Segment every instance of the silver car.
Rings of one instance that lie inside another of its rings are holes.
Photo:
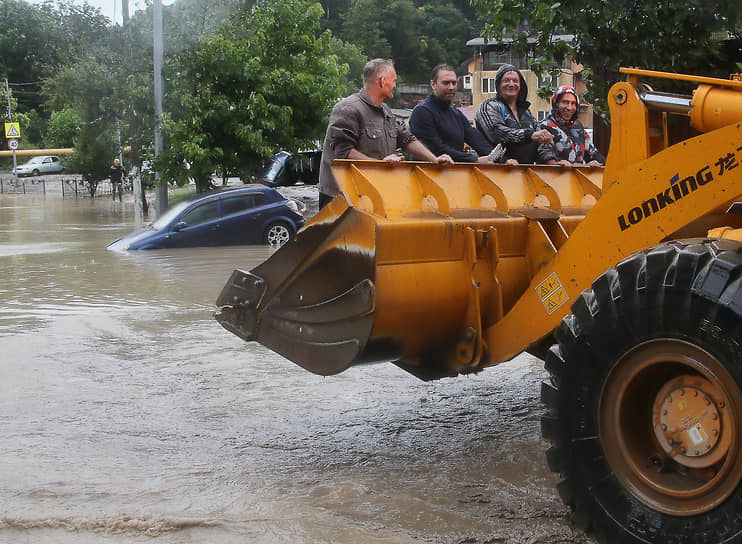
[[[16,174],[19,176],[36,176],[44,174],[58,173],[62,172],[64,168],[60,159],[58,156],[35,156],[25,163],[16,167]]]

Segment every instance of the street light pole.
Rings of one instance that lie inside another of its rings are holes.
[[[155,117],[155,133],[154,137],[155,153],[156,158],[163,149],[162,138],[160,132],[163,108],[162,109],[163,86],[162,76],[163,60],[162,13],[162,0],[154,0],[153,5],[153,29],[154,51],[154,95]],[[168,202],[167,181],[162,179],[159,171],[154,174],[158,181],[157,198],[157,213],[159,217],[164,213],[168,206]]]

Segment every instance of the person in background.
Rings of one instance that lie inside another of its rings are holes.
[[[452,105],[457,86],[457,76],[454,68],[446,64],[439,64],[432,71],[430,84],[433,91],[424,101],[415,106],[410,116],[409,123],[411,132],[434,154],[448,154],[455,162],[484,163],[492,162],[489,155],[494,147],[478,130],[474,128],[463,113]],[[474,152],[465,151],[465,144],[469,145]]]
[[[396,86],[396,73],[393,61],[377,58],[368,62],[363,69],[364,89],[340,101],[333,107],[325,136],[319,176],[319,208],[323,207],[338,194],[339,188],[331,170],[331,165],[334,159],[379,160],[398,162],[404,159],[396,153],[398,148],[402,148],[422,160],[441,163],[453,163],[451,157],[447,155],[436,156],[421,143],[404,125],[396,120],[390,108],[383,101],[393,96],[393,91]]]
[[[552,110],[549,116],[539,126],[549,131],[553,136],[553,142],[549,144],[541,144],[538,149],[538,156],[539,162],[570,167],[576,165],[601,166],[605,165],[605,158],[592,143],[582,124],[577,118],[579,110],[579,98],[574,88],[568,84],[558,88],[554,93],[551,100]]]
[[[119,196],[119,200],[122,201],[122,184],[123,178],[126,174],[126,173],[118,158],[116,158],[110,167],[109,176],[112,187],[112,198],[115,200],[117,189]]]
[[[529,110],[530,104],[527,99],[528,89],[524,78],[520,71],[512,65],[504,64],[497,71],[495,80],[496,96],[482,102],[474,115],[477,126],[494,146],[500,142],[506,149],[505,159],[508,164],[530,164],[536,162],[538,145],[552,143],[552,136],[549,131],[539,128],[538,123]]]

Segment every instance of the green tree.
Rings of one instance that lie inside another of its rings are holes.
[[[158,166],[171,178],[182,184],[188,176],[194,178],[200,192],[210,187],[212,172],[249,173],[267,157],[281,149],[294,151],[311,146],[323,135],[328,111],[344,90],[341,79],[347,67],[340,65],[333,52],[330,32],[319,33],[319,23],[322,13],[321,5],[303,0],[283,0],[279,2],[260,2],[248,13],[240,13],[231,24],[201,40],[198,50],[180,55],[170,66],[181,66],[180,76],[190,81],[190,89],[178,95],[163,128],[169,142],[167,148],[158,158]],[[184,162],[190,165],[190,171],[183,171]]]
[[[422,57],[418,63],[428,70],[423,75],[423,82],[434,66],[441,63],[445,63],[457,66],[473,52],[466,46],[466,42],[480,32],[467,19],[462,11],[450,4],[426,5],[419,8],[423,20],[422,37]]]
[[[527,33],[536,38],[541,55],[531,64],[536,71],[543,72],[561,65],[564,58],[568,56],[589,68],[588,80],[589,98],[600,107],[611,85],[621,78],[617,69],[622,66],[637,66],[648,69],[705,75],[729,75],[729,59],[723,58],[718,35],[728,30],[739,36],[742,4],[732,0],[663,0],[644,2],[629,0],[606,2],[599,0],[531,0],[475,0],[475,5],[487,22],[485,33],[491,39],[500,39],[506,34],[513,34],[524,47]],[[558,40],[557,35],[574,35],[571,41]]]
[[[75,154],[66,161],[70,170],[79,172],[88,186],[94,188],[98,181],[107,177],[109,163],[117,154],[116,120],[122,118],[125,107],[127,92],[122,82],[127,81],[120,71],[121,67],[117,57],[109,50],[100,49],[94,56],[67,67],[45,85],[45,93],[49,98],[48,104],[55,111],[73,110],[79,121],[79,127],[75,131],[74,140]]]
[[[384,30],[386,38],[391,45],[396,68],[403,74],[404,79],[415,81],[425,80],[431,68],[421,63],[423,18],[421,12],[416,8],[411,0],[391,0],[383,11]]]
[[[368,58],[389,58],[392,54],[392,49],[383,29],[382,10],[381,0],[356,0],[352,6],[342,17],[342,29],[341,38],[345,41],[352,43],[358,46]]]
[[[65,148],[74,146],[75,139],[82,125],[82,121],[78,113],[72,108],[66,108],[61,110],[53,112],[50,117],[47,127],[44,143],[47,148]]]
[[[0,52],[0,73],[12,83],[24,85],[16,92],[21,109],[37,108],[41,103],[40,82],[55,75],[64,65],[76,57],[82,49],[94,45],[105,35],[107,19],[97,9],[84,2],[80,7],[69,0],[61,0],[55,3],[48,1],[39,6],[30,4],[22,0],[3,0],[0,4]]]
[[[330,52],[337,57],[339,64],[344,65],[348,67],[343,78],[343,85],[344,89],[341,94],[344,95],[354,92],[363,86],[362,75],[363,68],[368,59],[366,57],[358,46],[340,39],[333,36],[330,41]]]

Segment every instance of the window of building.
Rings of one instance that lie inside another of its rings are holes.
[[[533,48],[529,47],[528,51],[522,51],[513,49],[509,46],[505,46],[500,48],[487,51],[483,54],[483,65],[484,70],[495,70],[504,64],[510,64],[521,70],[529,69],[528,64],[528,59],[533,58],[534,54]]]
[[[496,93],[495,78],[482,78],[482,94],[492,94]]]
[[[544,74],[538,78],[538,88],[550,88],[554,87],[554,78],[548,74]]]

